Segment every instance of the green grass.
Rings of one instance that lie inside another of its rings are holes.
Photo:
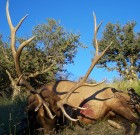
[[[126,81],[122,80],[114,80],[113,83],[109,84],[109,86],[113,87],[119,90],[127,91],[127,88],[131,87],[135,89],[135,90],[140,96],[140,80],[131,82]]]
[[[12,135],[16,134],[16,130],[18,129],[18,126],[21,121],[25,116],[26,118],[26,112],[25,114],[24,109],[26,105],[26,100],[24,98],[20,99],[22,98],[17,98],[13,101],[12,101],[9,99],[5,99],[1,98],[0,101],[0,135],[6,133],[7,135],[11,135],[9,134],[12,133]]]

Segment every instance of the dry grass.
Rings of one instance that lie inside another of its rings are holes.
[[[73,129],[68,127],[58,134],[56,135],[123,135],[125,134],[125,130],[123,129],[118,129],[120,130],[113,128],[115,127],[111,127],[108,123],[109,122],[102,120],[104,121],[97,122],[96,124],[92,125],[84,126],[86,127],[82,128],[78,126],[73,127]]]

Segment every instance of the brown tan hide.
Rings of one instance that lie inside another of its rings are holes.
[[[89,124],[93,122],[94,120],[98,120],[105,117],[106,114],[110,112],[108,111],[112,111],[133,122],[137,125],[139,125],[139,119],[135,113],[133,112],[132,108],[128,103],[130,100],[130,98],[128,94],[121,91],[119,91],[113,88],[108,87],[104,88],[99,88],[99,86],[92,87],[88,86],[82,86],[74,91],[68,99],[68,102],[73,105],[83,107],[88,109],[82,110],[77,110],[76,115],[78,119],[79,117],[80,122],[84,123],[85,124]],[[40,90],[52,91],[56,93],[56,95],[60,97],[62,99],[71,87],[75,85],[75,82],[67,81],[60,81],[56,82],[53,82],[49,84],[43,86]],[[137,129],[139,129],[138,126]]]
[[[28,105],[26,109],[26,110],[28,113],[29,126],[30,130],[30,134],[32,135],[37,133],[37,130],[42,129],[42,132],[47,133],[49,133],[56,129],[57,130],[58,126],[57,128],[56,120],[60,117],[61,113],[60,109],[57,107],[56,102],[61,99],[53,92],[51,91],[44,92],[46,91],[41,91],[40,94],[49,105],[51,111],[55,116],[56,114],[55,118],[51,119],[48,114],[43,105],[41,105],[37,111],[35,111],[37,107],[39,104],[39,99],[37,94],[31,94],[28,99]]]

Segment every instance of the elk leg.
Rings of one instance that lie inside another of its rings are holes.
[[[104,118],[106,119],[111,118],[117,115],[113,112],[111,111],[109,111],[105,116]]]
[[[131,111],[133,110],[131,110],[127,107],[122,106],[118,106],[114,108],[112,108],[113,111],[127,119],[135,123],[138,123],[138,119],[139,120],[137,116]]]
[[[129,120],[130,120],[130,121],[135,123],[137,127],[136,128],[134,135],[138,135],[140,132],[140,125],[139,118],[134,114],[132,110],[130,110],[130,108],[122,106],[123,105],[119,105],[119,106],[112,108],[113,111],[125,118]]]

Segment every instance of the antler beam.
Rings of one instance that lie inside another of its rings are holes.
[[[75,90],[84,85],[89,85],[86,82],[87,79],[93,69],[97,63],[106,52],[109,48],[111,46],[112,42],[106,47],[104,51],[99,53],[99,46],[97,38],[97,34],[100,27],[102,23],[102,21],[97,27],[96,18],[95,14],[93,14],[94,18],[94,41],[93,39],[95,46],[96,52],[93,60],[92,61],[92,62],[84,77],[77,83],[73,86],[65,96],[64,98],[57,102],[57,106],[60,108],[61,108],[62,111],[67,118],[73,121],[77,121],[79,119],[73,119],[71,118],[67,115],[63,106],[65,105],[63,104],[66,104],[72,107],[79,109],[85,109],[87,108],[83,108],[74,106],[68,102],[68,99],[72,94]],[[97,84],[93,84],[95,85],[98,85],[102,83],[103,82],[105,81],[103,81]]]

